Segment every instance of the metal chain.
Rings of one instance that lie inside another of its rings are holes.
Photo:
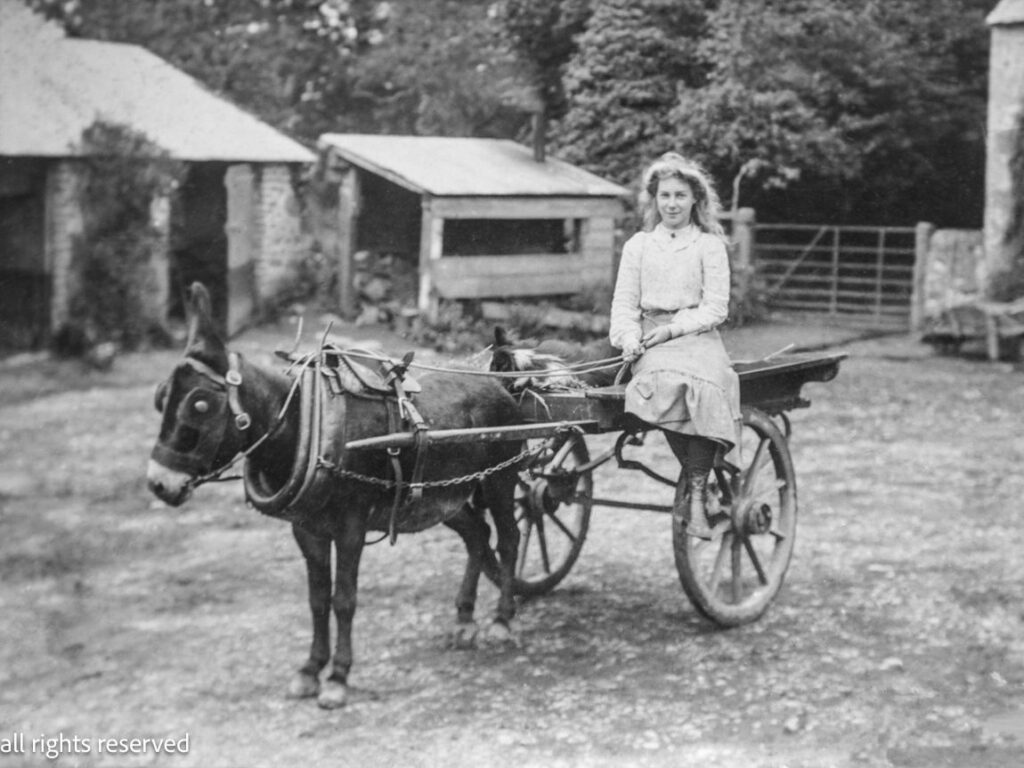
[[[515,456],[478,472],[457,477],[440,480],[422,482],[417,485],[425,489],[458,486],[485,479],[491,475],[538,456],[544,451],[546,447],[543,443],[536,447],[524,450]],[[367,475],[343,468],[319,455],[317,461],[317,466],[325,468],[340,478],[354,480],[386,489],[393,489],[398,485],[395,481]],[[400,487],[408,488],[415,484],[403,480]]]

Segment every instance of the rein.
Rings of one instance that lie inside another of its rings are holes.
[[[507,371],[507,372],[452,368],[416,363],[408,363],[410,368],[432,372],[505,378],[522,378],[524,374],[539,378],[563,376],[567,373],[576,374],[589,373],[616,368],[623,364],[624,358],[620,355],[594,361],[590,361],[573,364],[565,364],[558,370]],[[387,357],[365,352],[346,351],[346,354],[365,359],[389,362]]]

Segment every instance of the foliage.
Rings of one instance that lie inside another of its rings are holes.
[[[743,167],[750,171],[743,204],[757,207],[761,219],[777,217],[834,221],[860,220],[875,223],[902,223],[916,218],[963,226],[980,219],[987,35],[982,19],[987,4],[976,0],[892,0],[761,0],[755,5],[733,1],[722,3],[708,21],[714,32],[701,43],[700,56],[709,68],[708,83],[684,90],[673,114],[680,146],[705,160],[722,184],[731,184]]]
[[[33,0],[34,5],[64,22],[70,35],[140,44],[277,127],[311,141],[327,130],[339,130],[338,117],[346,112],[350,97],[349,69],[353,58],[379,41],[390,10],[389,3],[370,0],[150,0],[144,3],[133,0]]]
[[[350,72],[352,80],[348,119],[355,130],[379,133],[508,137],[522,131],[526,119],[517,91],[520,87],[519,69],[500,39],[500,31],[489,0],[424,0],[393,5],[381,40],[353,62]]]
[[[158,330],[146,310],[145,299],[152,275],[151,264],[153,253],[162,247],[163,236],[151,223],[151,204],[156,197],[170,195],[183,172],[181,164],[171,160],[144,136],[125,126],[96,122],[83,132],[82,187],[79,197],[83,216],[83,234],[74,244],[72,272],[74,286],[69,304],[69,327],[84,329],[93,340],[114,340],[126,348],[134,348]]]
[[[529,113],[544,109],[553,121],[551,148],[565,159],[616,181],[633,184],[641,164],[668,148],[683,149],[708,163],[726,200],[738,179],[739,203],[757,208],[760,219],[883,224],[930,220],[944,226],[977,226],[981,219],[988,33],[983,20],[992,0],[393,0],[40,0],[30,1],[63,20],[73,34],[142,44],[276,126],[310,143],[324,131],[525,137]]]
[[[703,30],[703,8],[699,2],[668,0],[594,0],[593,11],[577,41],[578,50],[566,67],[565,90],[569,106],[564,118],[555,126],[553,144],[563,158],[621,183],[634,182],[642,162],[673,147],[670,112],[675,103],[678,84],[695,84],[702,75],[696,60],[696,41]]]
[[[592,11],[593,0],[505,0],[496,7],[496,15],[511,49],[528,69],[523,80],[532,85],[535,97],[539,102],[531,105],[534,111],[543,109],[549,118],[561,118],[568,107],[563,81],[565,67],[578,49],[577,37],[585,30]]]

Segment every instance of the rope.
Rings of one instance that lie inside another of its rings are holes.
[[[623,363],[623,357],[620,355],[603,359],[572,364],[566,364],[557,370],[513,371],[506,372],[451,368],[411,362],[408,367],[431,372],[485,376],[503,378],[521,378],[525,376],[542,378],[546,377],[563,376],[567,373],[577,374],[588,373],[615,368]],[[357,351],[345,350],[344,354],[352,357],[361,358],[383,362],[392,362],[386,356]]]

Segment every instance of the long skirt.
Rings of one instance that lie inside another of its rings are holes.
[[[729,452],[738,444],[741,425],[739,381],[717,330],[681,336],[646,350],[632,366],[632,378],[625,393],[625,410],[643,421],[665,430],[712,439]],[[666,313],[642,318],[643,333],[671,321],[671,315]]]

